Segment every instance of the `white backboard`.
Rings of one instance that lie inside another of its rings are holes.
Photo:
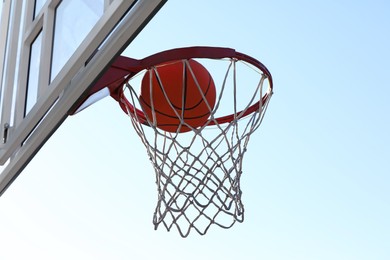
[[[1,137],[0,152],[0,163],[2,171],[0,175],[0,195],[2,194],[49,138],[67,117],[68,113],[83,96],[87,89],[93,85],[118,55],[122,52],[163,5],[167,0],[13,0],[7,0],[2,3],[1,10],[0,45],[0,84],[1,96],[0,133]]]

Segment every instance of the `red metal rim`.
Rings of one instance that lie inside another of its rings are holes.
[[[136,74],[140,71],[162,63],[177,60],[196,58],[203,58],[216,59],[231,58],[244,61],[260,69],[266,76],[269,82],[270,90],[260,100],[249,107],[244,111],[240,111],[235,114],[232,114],[217,118],[209,123],[208,125],[222,124],[224,123],[231,122],[239,113],[243,117],[259,110],[261,104],[265,104],[270,97],[270,95],[273,91],[273,85],[272,76],[268,69],[261,62],[254,58],[245,54],[238,52],[231,48],[209,47],[188,47],[186,48],[181,48],[164,51],[150,56],[140,60],[135,60],[131,59],[132,63],[127,69],[130,72],[126,79],[117,86],[115,91],[113,91],[112,95],[119,103],[123,111],[126,113],[130,112],[137,117],[137,120],[144,124],[148,124],[145,114],[140,110],[133,107],[124,94],[124,89],[122,86]]]

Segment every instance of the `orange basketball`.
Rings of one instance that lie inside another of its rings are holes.
[[[150,121],[154,122],[152,108],[153,106],[157,127],[165,131],[172,132],[186,132],[191,130],[184,124],[180,125],[181,120],[195,129],[205,124],[210,115],[210,112],[214,107],[216,99],[216,91],[213,79],[207,69],[195,60],[188,60],[189,65],[182,61],[178,61],[171,63],[167,63],[156,66],[157,73],[153,69],[144,74],[142,81],[140,99],[140,103],[143,110]],[[205,101],[207,99],[208,107]]]

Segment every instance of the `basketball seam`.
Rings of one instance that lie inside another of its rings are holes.
[[[184,104],[186,104],[186,100],[187,94],[186,96],[187,90],[187,82],[188,80],[187,65],[186,63],[184,64],[185,68],[185,76],[184,74],[186,85],[185,83],[184,94]],[[208,84],[206,90],[203,94],[205,95],[203,96],[207,96],[208,91],[209,92],[212,80],[212,78],[209,72],[207,70],[208,80],[209,78]],[[198,106],[204,101],[202,97],[201,97],[199,101],[194,105],[192,107],[188,107],[184,106],[184,110],[191,110],[197,107]],[[164,93],[163,87],[162,83],[155,72],[153,72],[154,76],[156,79],[158,83],[160,90]],[[180,110],[182,110],[182,106],[178,106],[169,100],[169,102],[172,106],[174,108]]]
[[[186,117],[185,114],[186,110],[190,110],[194,109],[202,103],[203,99],[204,98],[201,98],[198,103],[193,106],[189,108],[184,107],[183,119],[196,119],[204,117],[210,114],[211,112],[212,111],[208,111],[201,115],[199,115],[195,117]],[[185,76],[184,74],[186,85],[185,83],[184,94],[184,104],[186,104],[186,100],[187,84],[188,77],[187,72],[187,65],[185,62]],[[207,96],[208,92],[209,92],[212,80],[211,76],[209,72],[207,72],[209,81],[205,92],[204,91],[204,96]],[[156,109],[154,109],[155,113],[158,114],[174,119],[178,119],[178,117],[177,116],[173,116],[162,112]],[[156,79],[159,87],[162,92],[164,93],[163,86],[161,80],[156,76],[158,75],[154,72],[153,71],[154,76]],[[151,104],[148,103],[141,95],[141,100],[146,106],[152,110]],[[182,107],[179,107],[175,105],[169,100],[169,102],[172,106],[175,109],[179,110],[183,110]]]
[[[178,118],[177,116],[173,116],[162,112],[158,110],[154,109],[155,113],[157,114],[157,113],[164,116],[175,119],[179,119]],[[207,112],[203,114],[195,117],[185,117],[182,119],[194,119],[201,118],[205,116],[210,114],[210,112]],[[151,105],[145,101],[146,100],[142,97],[140,97],[140,101],[141,101],[152,111]]]
[[[203,92],[203,95],[206,97],[210,88],[212,78],[211,80],[211,76],[209,72],[208,74],[208,77],[209,81],[205,92]],[[187,108],[184,109],[187,110],[191,110],[195,108],[201,104],[203,100],[204,102],[205,100],[204,101],[202,96],[201,98],[198,103],[197,102],[194,106]]]

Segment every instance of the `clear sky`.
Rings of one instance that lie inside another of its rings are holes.
[[[166,232],[161,226],[156,232],[151,223],[156,200],[156,192],[154,171],[147,158],[145,149],[133,130],[129,120],[112,99],[105,99],[75,116],[68,118],[0,199],[0,259],[170,259],[175,260],[188,259],[347,260],[390,260],[390,175],[390,105],[388,100],[390,96],[390,2],[386,0],[271,1],[195,0],[186,1],[170,0],[123,54],[139,58],[170,48],[195,45],[226,46],[248,54],[262,61],[273,74],[275,91],[262,126],[252,137],[244,162],[244,171],[241,184],[246,212],[244,224],[236,224],[229,231],[213,226],[205,237],[194,233],[186,239],[181,238],[176,231]]]

